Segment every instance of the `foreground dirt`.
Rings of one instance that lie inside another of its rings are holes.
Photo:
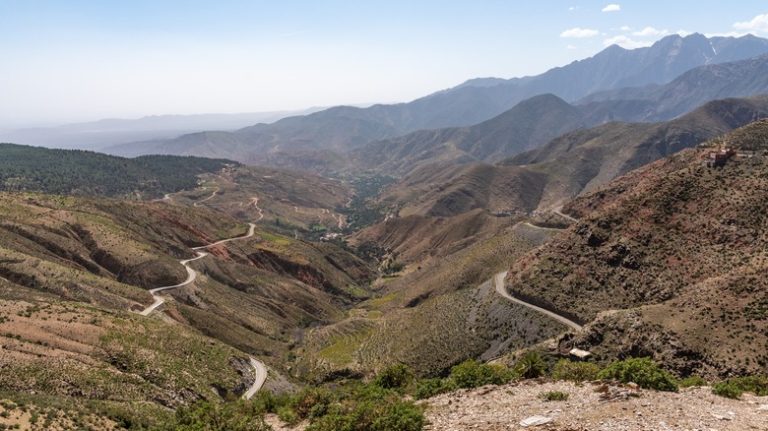
[[[536,430],[578,431],[657,430],[768,430],[768,397],[756,397],[746,393],[740,401],[714,396],[709,388],[689,388],[677,393],[649,391],[615,385],[588,383],[581,386],[567,382],[554,382],[540,383],[527,381],[504,386],[488,387],[437,396],[426,401],[429,424],[427,429],[433,431],[483,430],[488,431],[529,429]],[[550,391],[559,391],[569,394],[566,401],[544,401],[540,395]],[[542,416],[552,420],[547,424],[525,427],[520,422],[533,416]]]

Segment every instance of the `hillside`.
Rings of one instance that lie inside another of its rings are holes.
[[[88,151],[70,150],[57,150],[9,144],[0,144],[0,191],[22,191],[58,194],[113,196],[150,198],[196,186],[198,174],[216,172],[227,166],[233,166],[237,164],[231,161],[190,157],[164,156],[145,156],[133,159],[126,159]]]
[[[675,120],[659,123],[611,123],[565,134],[536,149],[525,152],[496,164],[474,163],[461,164],[437,163],[426,164],[414,170],[384,191],[379,200],[403,217],[416,215],[448,217],[459,215],[469,211],[480,210],[498,214],[525,214],[538,210],[547,210],[582,193],[590,191],[631,170],[718,136],[768,115],[768,98],[763,96],[747,99],[729,99],[711,102],[692,112]]]
[[[209,255],[190,264],[199,273],[192,284],[168,291],[165,304],[149,318],[136,314],[154,301],[147,289],[179,283],[188,276],[179,260],[194,257],[193,247],[245,234],[247,224],[224,213],[193,205],[170,202],[137,202],[101,198],[65,197],[25,193],[1,193],[0,260],[0,301],[4,302],[0,330],[4,338],[0,366],[3,370],[3,396],[87,412],[138,426],[155,423],[168,415],[166,409],[202,399],[217,400],[242,394],[254,379],[249,354],[259,358],[271,367],[267,386],[276,391],[291,387],[280,374],[288,374],[292,365],[287,356],[307,325],[333,322],[342,318],[346,305],[367,294],[361,286],[373,276],[368,264],[333,243],[309,243],[259,226],[252,237],[206,249]],[[259,207],[253,206],[236,214],[246,220],[259,220]]]
[[[551,70],[538,76],[503,80],[477,80],[406,103],[391,105],[375,105],[367,108],[337,107],[307,115],[287,118],[268,125],[260,124],[233,132],[207,132],[181,136],[176,139],[142,142],[111,147],[105,151],[119,155],[156,154],[194,155],[209,157],[225,157],[251,164],[264,163],[267,158],[272,162],[285,156],[298,166],[314,163],[319,159],[310,152],[330,150],[342,154],[369,142],[398,136],[418,130],[469,126],[496,117],[526,99],[542,94],[553,94],[568,101],[578,100],[594,92],[648,84],[665,84],[682,73],[699,66],[746,59],[768,52],[768,42],[753,36],[738,38],[708,38],[696,34],[683,38],[677,35],[666,37],[651,47],[628,50],[613,46],[590,58]],[[474,150],[484,155],[495,153],[482,146]],[[303,157],[297,161],[296,151],[304,151]],[[721,94],[712,97],[725,97],[729,95]],[[282,161],[281,166],[289,166]]]
[[[439,162],[446,163],[458,163],[475,160],[482,161],[496,160],[537,147],[562,134],[581,127],[586,127],[600,122],[554,95],[548,94],[527,99],[508,111],[492,119],[470,127],[418,131],[401,137],[383,141],[372,142],[352,153],[351,158],[356,166],[390,174],[403,174],[423,164]]]
[[[261,167],[238,166],[213,174],[204,174],[199,177],[200,187],[171,194],[164,199],[167,202],[214,209],[242,220],[247,220],[253,216],[255,198],[263,215],[262,225],[269,224],[271,229],[293,236],[295,229],[305,233],[312,228],[339,231],[347,226],[347,219],[348,207],[355,193],[351,186],[340,181],[302,172]]]
[[[579,222],[547,244],[512,265],[508,278],[508,289],[516,295],[584,322],[593,322],[575,341],[579,345],[604,355],[650,355],[685,376],[693,372],[720,376],[760,372],[766,364],[765,278],[759,275],[766,270],[766,227],[765,208],[768,171],[765,154],[768,149],[768,121],[758,121],[696,149],[687,150],[634,171],[591,193],[577,199],[565,207],[564,211],[580,218]],[[709,152],[720,147],[757,153],[733,158],[720,168],[706,167]]]
[[[380,277],[373,285],[373,297],[354,306],[345,319],[330,325],[315,328],[308,332],[300,351],[301,365],[319,377],[343,374],[365,375],[393,364],[406,364],[421,376],[442,375],[454,365],[469,358],[479,357],[489,359],[543,341],[560,333],[562,327],[536,313],[511,303],[496,295],[490,283],[485,283],[494,272],[502,270],[506,265],[547,240],[552,231],[536,228],[523,223],[497,226],[493,233],[474,243],[466,241],[454,248],[436,250],[433,256],[421,256],[419,261],[401,260],[406,264],[402,271]],[[408,259],[408,254],[398,255],[396,259]]]
[[[513,157],[500,163],[499,166],[518,166],[530,175],[537,174],[544,178],[537,207],[541,209],[550,208],[582,193],[591,191],[611,180],[632,170],[687,148],[691,147],[745,125],[757,119],[768,117],[768,97],[763,96],[747,99],[725,99],[711,102],[675,120],[657,123],[612,123],[566,134],[537,149]]]

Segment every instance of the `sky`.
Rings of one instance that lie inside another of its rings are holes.
[[[20,127],[113,118],[133,118],[148,115],[274,111],[343,104],[386,103],[408,101],[476,77],[515,77],[535,74],[593,55],[614,42],[626,48],[646,46],[668,34],[740,35],[747,33],[768,37],[768,4],[764,0],[714,1],[664,0],[601,1],[423,0],[270,0],[89,0],[0,0],[0,127]]]

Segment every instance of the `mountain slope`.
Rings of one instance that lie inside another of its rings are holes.
[[[520,154],[505,161],[500,165],[516,165],[548,177],[541,193],[540,208],[550,207],[584,192],[588,192],[629,171],[708,140],[759,119],[768,117],[768,95],[747,99],[729,99],[710,102],[698,109],[675,120],[659,123],[611,123],[594,128],[566,134],[535,150]]]
[[[564,133],[580,127],[591,125],[595,122],[578,109],[552,94],[534,97],[520,103],[508,111],[492,119],[471,127],[430,130],[420,131],[390,140],[373,142],[353,152],[350,157],[355,165],[368,169],[373,169],[390,174],[408,172],[423,163],[446,162],[463,162],[475,160],[497,160],[509,155],[532,149]]]
[[[765,313],[767,287],[764,274],[768,270],[766,208],[768,184],[768,123],[763,119],[696,149],[691,149],[631,172],[606,186],[567,205],[564,210],[580,218],[579,222],[544,246],[512,265],[508,278],[509,289],[516,295],[584,322],[594,321],[589,330],[576,340],[576,344],[608,354],[641,356],[650,354],[685,375],[695,371],[706,374],[758,373],[768,364],[766,352],[768,322]],[[746,152],[744,156],[734,156],[721,168],[708,167],[709,151],[727,148]]]
[[[593,128],[568,133],[535,150],[523,153],[494,165],[482,163],[453,164],[429,161],[411,171],[382,194],[380,201],[396,211],[400,216],[450,217],[477,210],[484,210],[490,213],[525,214],[535,210],[551,208],[586,191],[590,191],[631,170],[745,125],[757,119],[768,117],[768,96],[747,99],[730,99],[712,102],[678,119],[661,123],[610,123]],[[399,222],[393,219],[390,224]]]

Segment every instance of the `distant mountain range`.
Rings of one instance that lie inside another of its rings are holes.
[[[318,111],[324,108],[311,108],[303,111],[286,111],[222,114],[168,115],[149,116],[136,119],[106,119],[90,122],[68,124],[57,126],[0,130],[0,142],[5,142],[53,148],[98,150],[105,147],[128,142],[156,139],[167,139],[202,130],[235,130],[258,123],[270,123],[289,116],[302,115]]]
[[[713,99],[768,94],[768,55],[755,58],[719,65],[701,66],[685,73],[668,84],[626,89],[597,94],[572,105],[553,95],[536,96],[520,103],[510,110],[488,121],[469,127],[419,131],[398,138],[373,142],[353,151],[353,165],[389,174],[402,175],[419,166],[437,162],[497,162],[507,157],[536,148],[565,133],[614,121],[633,122],[668,121],[692,110]]]
[[[626,87],[665,84],[685,72],[697,67],[747,59],[768,53],[768,40],[750,36],[738,38],[706,38],[698,33],[687,37],[669,36],[650,47],[628,50],[613,45],[593,57],[551,70],[539,76],[503,80],[492,78],[470,80],[463,84],[407,103],[391,105],[376,105],[366,108],[336,107],[304,116],[286,118],[269,125],[261,124],[232,132],[207,132],[181,136],[175,139],[134,143],[108,148],[111,153],[129,156],[152,153],[226,157],[253,164],[279,159],[281,155],[295,159],[296,152],[329,151],[344,153],[373,141],[397,137],[418,130],[470,126],[500,115],[524,100],[537,95],[550,93],[569,102],[576,102],[595,92],[614,90]],[[649,101],[632,102],[635,112],[641,112]],[[608,99],[623,109],[629,108],[613,99]]]
[[[758,57],[729,63],[703,66],[690,70],[666,85],[654,85],[643,87],[634,87],[596,93],[581,100],[579,104],[587,105],[621,101],[620,105],[626,104],[626,101],[635,101],[637,105],[647,105],[646,112],[635,113],[637,121],[660,121],[679,116],[708,101],[728,97],[745,97],[768,92],[768,56],[764,55]]]

